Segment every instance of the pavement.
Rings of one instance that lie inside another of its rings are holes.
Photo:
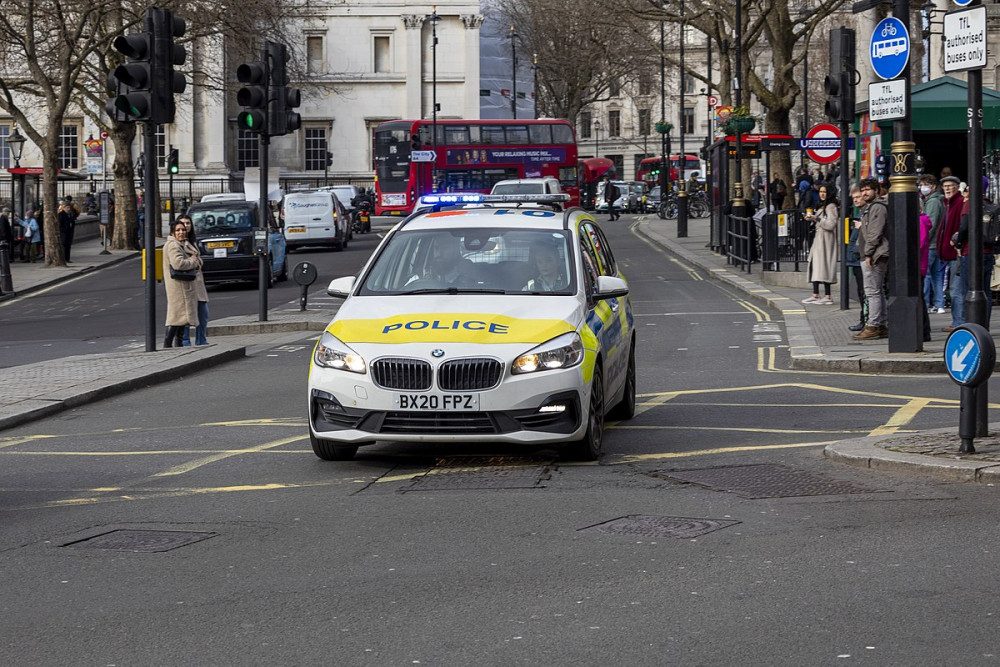
[[[334,309],[300,310],[287,304],[270,309],[267,322],[259,322],[256,314],[211,321],[208,330],[210,346],[166,349],[152,352],[128,351],[70,357],[3,369],[4,382],[0,384],[0,431],[80,405],[227,363],[284,341],[301,340],[303,331],[323,331],[334,314]],[[849,310],[839,308],[839,285],[834,285],[833,306],[805,305],[800,302],[812,294],[802,275],[793,275],[791,263],[783,263],[780,276],[761,271],[760,263],[752,266],[750,272],[741,271],[709,248],[709,218],[690,219],[687,238],[677,238],[677,220],[659,220],[656,216],[640,215],[630,220],[634,231],[648,242],[672,252],[683,262],[740,292],[746,299],[779,312],[784,322],[792,368],[802,370],[882,374],[945,374],[943,351],[947,334],[939,330],[950,323],[950,314],[931,314],[932,340],[919,352],[889,352],[889,340],[855,341],[847,327],[858,321],[858,305],[853,299]],[[960,455],[956,428],[850,439],[826,446],[825,456],[846,464],[873,469],[914,471],[956,481],[970,481],[991,484],[1000,482],[1000,429],[990,429],[994,435],[975,439],[976,454]],[[117,263],[139,259],[138,251],[104,251],[99,238],[74,244],[71,263],[66,268],[45,268],[43,264],[13,263],[11,269],[15,295],[0,294],[0,316],[4,299],[27,298],[51,286]]]

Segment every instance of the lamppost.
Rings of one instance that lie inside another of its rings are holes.
[[[432,13],[428,18],[432,27],[432,149],[435,154],[435,159],[431,162],[432,170],[432,191],[437,189],[436,167],[437,161],[436,157],[437,143],[437,128],[436,124],[438,108],[436,96],[436,49],[438,42],[436,31],[437,25],[441,19],[436,13],[436,5],[432,5]]]
[[[685,4],[684,0],[680,0],[680,11],[682,19],[680,26],[679,68],[680,80],[679,86],[680,90],[679,134],[680,152],[678,175],[678,215],[677,234],[678,238],[686,238],[688,234],[688,203],[684,171],[687,162],[685,148],[685,55],[684,47],[686,24],[684,20]]]
[[[538,54],[533,52],[532,59],[533,89],[533,99],[534,119],[538,120],[538,102],[539,98],[538,93]]]
[[[511,107],[512,118],[517,120],[517,65],[516,42],[518,36],[516,32],[513,23],[510,27],[510,32],[509,34],[511,42],[512,60],[512,84]]]
[[[665,103],[666,92],[665,87],[665,33],[664,20],[660,20],[660,78],[661,88],[660,93],[661,109],[660,120],[656,125],[656,129],[661,135],[661,160],[659,177],[661,204],[661,211],[663,208],[662,203],[666,201],[667,189],[667,183],[669,176],[669,150],[667,146],[668,141],[667,136],[672,126],[666,122]]]
[[[0,292],[14,293],[10,266],[10,255],[11,249],[6,240],[0,240]],[[20,167],[20,159],[26,139],[18,133],[15,125],[13,129],[6,139],[7,144],[10,148],[11,154],[15,162],[15,168]],[[16,209],[14,193],[16,176],[12,171],[11,176],[11,207]],[[21,199],[23,199],[23,175],[21,175],[22,182],[21,193]],[[15,209],[14,214],[17,220],[17,213]]]
[[[734,184],[731,211],[732,216],[742,217],[746,216],[746,203],[744,197],[742,178],[742,131],[737,129],[735,133],[736,143],[736,180]],[[742,89],[742,75],[743,69],[742,56],[742,10],[743,0],[737,0],[735,22],[735,60],[736,64],[735,81],[735,95],[737,109],[743,105]]]
[[[593,124],[595,133],[595,157],[600,157],[599,144],[599,133],[601,128],[601,124],[600,120],[595,120]]]
[[[24,145],[27,139],[19,133],[15,124],[12,131],[7,137],[6,142],[10,149],[12,157],[14,161],[14,168],[20,168],[20,161],[22,154]],[[12,206],[15,217],[23,217],[23,175],[18,179],[16,174],[12,174],[12,188],[11,192],[12,202]],[[21,180],[20,196],[15,199],[15,182]],[[20,202],[20,206],[16,205]]]

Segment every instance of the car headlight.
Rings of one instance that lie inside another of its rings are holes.
[[[584,357],[584,347],[580,335],[576,332],[571,332],[557,337],[536,347],[515,359],[512,366],[512,372],[516,374],[529,373],[539,371],[569,368],[581,363]]]
[[[314,352],[314,360],[317,365],[362,374],[366,373],[366,362],[362,357],[330,333],[324,332]]]

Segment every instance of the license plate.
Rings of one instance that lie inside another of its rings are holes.
[[[479,411],[479,394],[397,394],[395,398],[395,406],[401,410],[410,410],[419,411],[423,410],[438,411]]]
[[[306,228],[302,227],[293,227],[287,229],[288,234],[289,233],[304,233],[307,231]]]
[[[207,249],[226,248],[231,248],[235,246],[234,242],[230,241],[212,241],[205,244]]]

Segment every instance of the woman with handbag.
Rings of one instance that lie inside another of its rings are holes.
[[[164,282],[167,300],[166,329],[164,344],[165,348],[182,346],[182,336],[185,328],[197,325],[198,294],[196,288],[197,277],[202,265],[202,260],[199,252],[187,239],[187,230],[184,222],[176,221],[171,224],[171,232],[163,247],[164,269]]]
[[[200,346],[209,344],[207,340],[207,326],[209,314],[207,291],[202,272],[199,268],[194,284],[198,301],[197,311],[198,322],[195,332],[195,339],[194,344]],[[187,232],[187,241],[197,249],[199,248],[191,217],[184,213],[176,219],[185,224]],[[185,329],[182,338],[184,346],[191,346],[190,329]]]
[[[815,224],[815,237],[811,245],[808,258],[809,264],[809,279],[813,285],[813,295],[803,300],[805,304],[832,305],[831,284],[835,282],[838,269],[836,235],[839,217],[837,193],[832,183],[824,183],[819,188],[818,193],[820,209],[816,212],[811,211],[805,214],[805,219]],[[824,286],[824,296],[820,296],[820,285]]]

